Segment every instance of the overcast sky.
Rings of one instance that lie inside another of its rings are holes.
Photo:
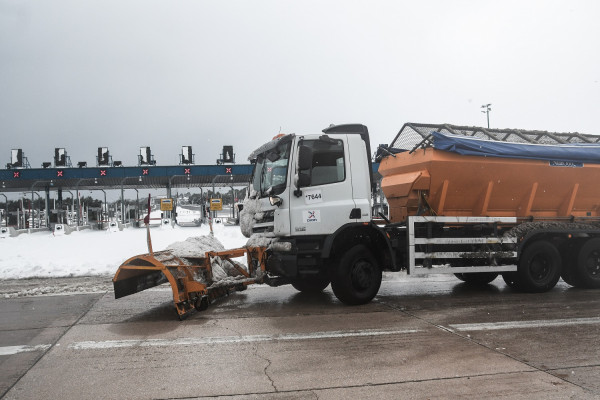
[[[234,145],[238,163],[245,163],[249,152],[278,133],[315,133],[332,123],[361,122],[369,127],[373,144],[390,142],[405,121],[485,126],[481,105],[491,103],[490,127],[533,129],[600,134],[600,1],[484,1],[348,1],[259,1],[122,1],[32,1],[0,0],[0,166],[10,162],[10,149],[22,147],[33,168],[52,159],[55,147],[65,147],[74,165],[81,160],[94,167],[97,147],[109,147],[113,159],[135,166],[140,146],[150,146],[159,165],[177,165],[182,144],[193,146],[197,164],[214,164],[224,145]]]

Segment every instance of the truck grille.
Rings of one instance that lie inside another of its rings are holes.
[[[263,226],[253,227],[252,232],[255,233],[264,233],[273,232],[274,230],[274,226],[272,225],[268,225],[270,226]]]

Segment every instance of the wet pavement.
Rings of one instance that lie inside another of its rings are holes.
[[[501,398],[518,399],[545,398],[600,398],[600,291],[572,289],[561,281],[550,293],[524,294],[508,289],[500,278],[482,288],[472,288],[450,276],[410,278],[388,275],[375,301],[360,307],[343,306],[328,288],[322,294],[309,296],[295,291],[290,285],[277,288],[255,286],[215,302],[208,310],[179,322],[172,304],[170,288],[163,286],[115,301],[112,292],[99,291],[108,278],[91,278],[84,284],[34,282],[28,281],[30,293],[37,293],[34,286],[79,286],[74,295],[63,289],[61,295],[10,295],[0,299],[0,395],[7,399],[47,398],[52,399],[182,399],[211,397],[276,399],[403,398]],[[19,283],[0,282],[0,293],[7,293]]]

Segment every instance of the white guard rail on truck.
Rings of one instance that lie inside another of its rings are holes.
[[[438,216],[409,216],[407,221],[408,249],[408,275],[423,275],[447,273],[451,274],[462,273],[492,272],[496,273],[517,271],[517,253],[514,249],[506,250],[476,250],[482,256],[478,258],[492,258],[496,255],[500,255],[504,259],[515,259],[513,265],[460,266],[451,266],[447,265],[433,266],[435,260],[455,260],[459,262],[473,257],[467,251],[448,251],[455,247],[467,245],[479,245],[479,247],[490,244],[494,245],[515,245],[516,237],[496,236],[462,237],[449,237],[442,232],[436,236],[434,232],[426,237],[417,233],[417,227],[428,223],[445,224],[455,227],[464,227],[477,224],[493,224],[516,225],[517,221],[516,217],[482,217]],[[417,251],[416,245],[427,245],[428,251]],[[444,250],[434,251],[441,246],[445,247]],[[418,264],[416,260],[422,260]]]

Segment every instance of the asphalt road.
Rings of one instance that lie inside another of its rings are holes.
[[[319,296],[306,296],[287,286],[276,288],[256,286],[218,301],[207,310],[180,322],[174,314],[169,287],[162,287],[114,301],[112,292],[101,291],[107,281],[71,285],[60,280],[0,282],[0,331],[0,395],[7,399],[183,399],[205,397],[241,399],[305,399],[388,398],[445,399],[449,398],[572,399],[600,398],[600,291],[573,289],[561,282],[550,293],[524,294],[511,291],[500,278],[483,288],[474,289],[449,276],[385,281],[376,300],[366,306],[348,307],[338,302],[329,288]],[[76,286],[75,292],[46,290],[28,291],[35,296],[10,297],[12,287],[45,285]]]

